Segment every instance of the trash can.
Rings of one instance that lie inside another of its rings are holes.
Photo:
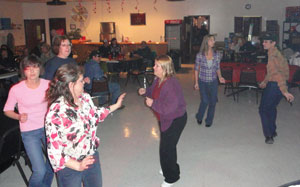
[[[168,53],[168,55],[172,58],[174,66],[176,73],[181,67],[181,59],[180,50],[170,50]]]

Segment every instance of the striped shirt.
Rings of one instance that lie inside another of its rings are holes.
[[[213,53],[212,64],[213,65],[209,66],[205,55],[199,52],[196,57],[195,64],[195,71],[198,71],[199,73],[199,80],[205,82],[212,82],[217,79],[217,70],[219,70],[220,66],[221,55],[220,54],[215,52]]]

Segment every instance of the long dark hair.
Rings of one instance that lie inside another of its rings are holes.
[[[207,55],[209,47],[208,44],[209,39],[211,38],[215,39],[215,36],[213,35],[207,34],[209,35],[205,35],[202,42],[200,49],[200,50],[199,52],[203,55]]]
[[[74,107],[78,106],[74,103],[74,99],[71,92],[69,88],[69,83],[72,82],[74,83],[79,79],[80,75],[83,75],[83,68],[75,64],[65,64],[60,67],[57,71],[54,78],[51,82],[49,88],[46,93],[46,97],[48,102],[48,106],[49,106],[53,103],[61,96],[63,96],[66,102],[70,105]]]

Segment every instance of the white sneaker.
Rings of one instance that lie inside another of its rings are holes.
[[[161,168],[159,171],[160,176],[161,175],[163,175],[163,172]]]
[[[161,187],[170,187],[174,185],[174,183],[168,183],[164,181],[163,182],[161,185]]]

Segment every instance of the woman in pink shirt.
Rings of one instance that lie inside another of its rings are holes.
[[[45,163],[42,146],[46,146],[46,140],[44,126],[44,120],[47,109],[47,102],[45,98],[45,94],[50,81],[39,78],[41,69],[41,64],[34,55],[24,58],[20,65],[21,72],[24,79],[10,89],[7,101],[4,107],[4,114],[13,119],[19,120],[22,138],[26,152],[32,165],[33,172],[28,183],[30,187],[51,186],[54,174],[49,162],[47,158]],[[15,108],[17,105],[18,113],[15,112]]]

